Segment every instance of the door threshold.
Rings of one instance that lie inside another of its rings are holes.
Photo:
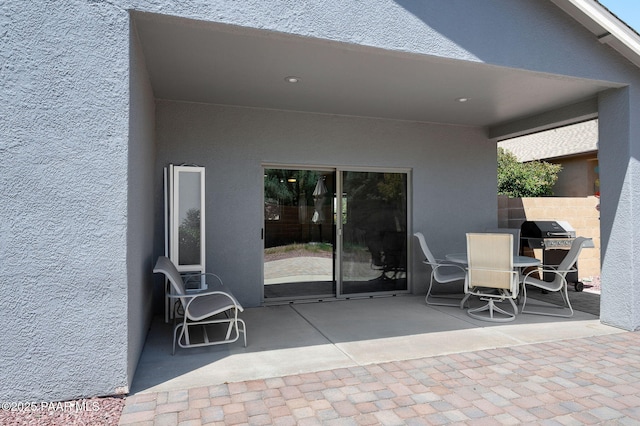
[[[268,306],[289,305],[294,304],[313,303],[317,303],[335,301],[342,300],[332,296],[327,296],[325,297],[319,296],[315,297],[312,297],[295,299],[287,298],[271,299],[263,301],[262,306]]]
[[[356,294],[348,296],[338,297],[333,296],[323,297],[315,297],[296,299],[286,299],[268,300],[263,302],[262,306],[266,307],[271,306],[275,306],[301,304],[344,301],[351,300],[369,299],[376,298],[383,298],[412,295],[409,293],[391,293],[393,294],[365,295],[358,295]]]

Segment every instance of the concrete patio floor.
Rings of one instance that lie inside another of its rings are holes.
[[[131,394],[175,391],[224,384],[399,361],[497,348],[504,348],[530,344],[623,333],[625,331],[601,324],[597,316],[579,311],[570,319],[520,314],[515,321],[504,324],[475,320],[459,308],[428,306],[424,304],[424,296],[403,296],[342,300],[317,303],[300,303],[247,309],[241,316],[246,321],[248,346],[244,348],[240,340],[228,345],[186,349],[178,348],[175,355],[171,355],[171,326],[157,317],[151,327],[133,382]]]

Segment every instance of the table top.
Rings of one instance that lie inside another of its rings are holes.
[[[541,263],[538,259],[526,256],[514,256],[513,263],[513,267],[524,267],[537,266]],[[465,266],[468,262],[467,257],[467,253],[451,253],[453,254],[448,254],[444,257],[448,260],[456,263],[465,264]]]

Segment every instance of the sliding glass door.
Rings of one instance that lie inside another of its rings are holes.
[[[408,290],[407,271],[407,221],[408,203],[407,172],[341,171],[339,180],[342,191],[341,203],[340,244],[340,281],[339,293],[343,295],[370,294],[404,291]]]
[[[408,291],[407,268],[408,196],[408,171],[389,171],[283,168],[264,168],[264,302],[277,302],[304,299],[316,299],[404,292]]]
[[[334,272],[335,246],[334,208],[335,192],[335,170],[276,169],[269,168],[264,170],[264,301],[330,297],[334,297],[336,292],[336,281]]]

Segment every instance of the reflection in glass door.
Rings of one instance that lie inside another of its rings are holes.
[[[401,172],[342,171],[340,175],[342,194],[341,204],[341,225],[340,294],[370,294],[386,292],[408,291],[407,272],[407,173]]]
[[[268,301],[326,297],[334,297],[336,292],[334,268],[335,228],[334,224],[335,170],[264,169],[264,300]]]
[[[202,237],[205,233],[205,211],[205,168],[195,166],[175,166],[171,164],[165,170],[165,200],[167,210],[166,218],[167,237],[165,251],[181,273],[189,272],[202,273],[206,272],[205,257],[205,241]]]

